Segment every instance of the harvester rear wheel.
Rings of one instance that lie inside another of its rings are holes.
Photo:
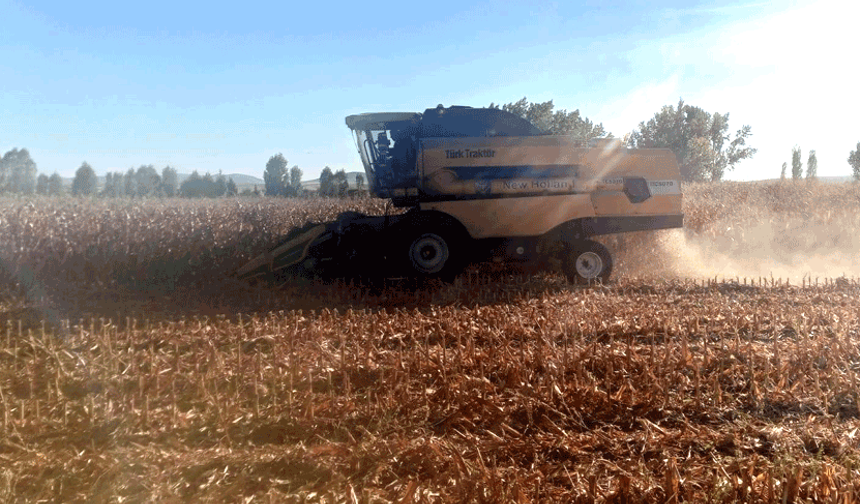
[[[607,284],[611,274],[613,265],[611,255],[606,247],[597,242],[586,240],[570,244],[566,248],[562,262],[562,268],[565,275],[571,283],[581,284],[598,282]]]

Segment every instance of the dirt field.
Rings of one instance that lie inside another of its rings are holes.
[[[344,284],[250,286],[230,278],[236,268],[293,227],[349,209],[380,212],[383,206],[367,201],[152,201],[0,200],[0,499],[14,502],[860,502],[860,190],[854,185],[785,184],[694,185],[685,188],[686,230],[606,238],[617,259],[616,280],[609,286],[572,287],[554,272],[528,275],[474,268],[449,285],[366,287]]]

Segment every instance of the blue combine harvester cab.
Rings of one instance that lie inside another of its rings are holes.
[[[411,206],[420,198],[418,164],[419,140],[433,138],[532,136],[547,134],[525,119],[504,110],[454,106],[447,108],[440,106],[427,110],[423,113],[372,113],[347,116],[346,123],[353,133],[367,177],[371,193],[380,198],[391,198],[397,206]]]

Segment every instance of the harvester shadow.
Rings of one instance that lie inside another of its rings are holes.
[[[49,296],[32,297],[21,291],[13,296],[14,301],[0,305],[0,326],[21,324],[22,330],[46,328],[63,331],[84,321],[105,319],[120,327],[136,322],[168,322],[197,317],[236,319],[241,315],[262,314],[282,311],[363,310],[371,312],[401,310],[429,311],[435,307],[454,306],[481,306],[509,304],[532,298],[586,287],[571,286],[561,276],[508,274],[485,278],[462,276],[449,283],[433,280],[420,282],[401,279],[376,280],[369,282],[358,279],[325,281],[308,279],[254,284],[228,278],[213,278],[208,281],[191,283],[172,282],[168,284],[151,282],[144,285],[67,285],[62,289],[54,289]]]
[[[253,283],[236,278],[235,272],[261,250],[268,250],[268,242],[259,240],[252,243],[240,242],[161,256],[111,258],[112,254],[72,254],[61,263],[50,263],[37,268],[17,267],[27,275],[0,275],[0,293],[13,301],[0,302],[0,327],[21,322],[22,329],[39,329],[44,323],[49,330],[78,325],[81,321],[105,319],[121,327],[133,321],[168,322],[197,317],[237,319],[241,314],[257,314],[291,310],[356,309],[374,311],[401,309],[427,310],[440,306],[479,306],[508,304],[583,287],[570,286],[561,274],[486,265],[473,265],[452,281],[366,278],[311,279],[290,277]]]
[[[22,330],[44,327],[64,331],[85,321],[104,319],[120,327],[137,322],[168,322],[197,317],[236,319],[240,316],[293,310],[320,311],[324,309],[382,311],[402,309],[428,311],[435,307],[504,305],[578,289],[604,288],[600,286],[573,286],[559,273],[503,268],[472,266],[452,281],[403,279],[357,278],[320,279],[290,277],[254,282],[239,279],[233,274],[249,253],[236,255],[232,247],[206,251],[205,257],[189,256],[156,258],[140,264],[101,264],[93,276],[73,277],[42,271],[31,279],[3,292],[9,292],[14,302],[0,303],[0,325],[22,322]]]
[[[331,281],[318,281],[284,282],[276,287],[282,295],[280,308],[309,310],[330,309],[356,309],[374,311],[402,309],[422,311],[436,307],[457,306],[473,307],[482,306],[507,305],[538,297],[553,295],[578,289],[603,288],[602,286],[576,286],[569,284],[562,275],[546,272],[530,273],[514,270],[488,272],[474,268],[462,274],[450,282],[433,279],[426,280],[397,278],[389,279],[339,279]]]

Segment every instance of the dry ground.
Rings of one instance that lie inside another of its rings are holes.
[[[607,238],[618,258],[618,278],[611,286],[571,287],[553,272],[529,276],[474,268],[451,285],[366,287],[344,284],[250,286],[232,281],[229,272],[294,226],[350,208],[383,211],[366,201],[86,202],[71,200],[2,200],[0,212],[0,498],[10,502],[682,502],[860,502],[860,306],[857,261],[860,194],[854,186],[724,184],[686,187],[687,231]]]

